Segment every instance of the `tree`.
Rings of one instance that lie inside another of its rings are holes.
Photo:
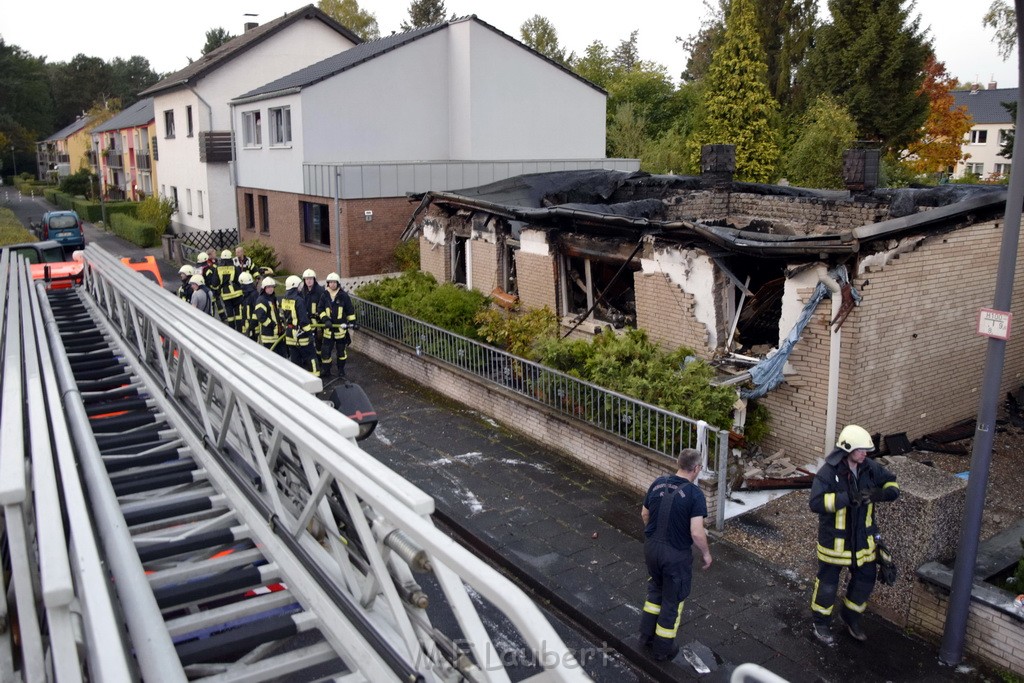
[[[86,56],[80,53],[69,62],[48,64],[50,75],[50,85],[56,112],[54,124],[57,130],[73,122],[83,113],[89,110],[95,103],[104,101],[113,96],[112,77],[112,67],[99,58]]]
[[[1004,0],[993,0],[988,12],[983,16],[983,26],[994,29],[995,33],[993,41],[997,46],[999,54],[1004,60],[1008,59],[1017,44],[1015,7]]]
[[[379,28],[375,14],[360,8],[357,0],[318,0],[318,8],[326,14],[352,31],[364,41],[374,40],[380,37]]]
[[[611,57],[606,46],[600,40],[596,40],[586,47],[584,56],[575,61],[573,68],[577,74],[604,89],[613,78],[613,73]]]
[[[686,66],[680,78],[685,82],[691,82],[698,81],[705,76],[710,66],[711,60],[715,50],[721,43],[724,35],[725,21],[728,0],[719,0],[717,7],[712,5],[708,0],[704,0],[704,6],[708,13],[697,32],[685,38],[675,37],[676,42],[681,44],[682,49],[689,54]]]
[[[929,112],[920,139],[909,144],[907,162],[912,170],[920,174],[944,172],[963,159],[962,142],[972,126],[972,120],[964,106],[953,109],[954,98],[951,92],[958,86],[958,81],[947,73],[944,63],[937,61],[935,54],[930,54],[925,66],[926,76],[921,88],[929,99]]]
[[[627,72],[632,71],[639,67],[640,61],[638,46],[638,30],[634,30],[630,34],[629,38],[621,41],[611,55],[612,68],[620,72]]]
[[[612,156],[626,158],[641,158],[647,139],[645,133],[646,121],[642,115],[638,115],[632,102],[624,102],[617,106],[607,132],[609,150]]]
[[[111,91],[112,97],[119,99],[122,106],[126,108],[139,100],[139,93],[159,81],[159,76],[150,66],[148,59],[140,56],[133,56],[127,60],[120,58],[115,58],[110,62],[111,72]]]
[[[10,148],[14,145],[19,169],[30,168],[28,153],[34,151],[34,142],[48,136],[54,129],[54,105],[49,86],[47,65],[44,58],[32,56],[17,46],[8,44],[0,37],[0,136],[4,141],[0,148],[9,161],[11,155]]]
[[[557,31],[547,18],[538,15],[534,15],[520,26],[520,34],[523,42],[541,54],[563,65],[568,65],[571,61],[566,52],[566,48],[560,46]]]
[[[402,22],[401,27],[403,31],[408,31],[413,29],[431,25],[444,21],[447,11],[443,0],[412,0],[408,10],[410,19],[409,22]]]
[[[932,50],[920,26],[920,16],[911,17],[912,4],[905,8],[906,0],[829,0],[832,21],[821,26],[816,33],[814,48],[809,51],[806,65],[799,78],[805,89],[805,98],[812,100],[821,94],[829,94],[848,109],[858,124],[859,138],[878,142],[889,152],[901,150],[917,138],[928,113],[928,96],[921,91],[925,61]]]
[[[778,105],[768,89],[765,56],[756,27],[752,0],[732,0],[722,45],[716,50],[705,81],[704,97],[696,128],[689,142],[692,163],[697,167],[702,144],[733,144],[736,148],[736,175],[739,180],[765,182],[774,179],[779,155],[778,138]]]
[[[205,32],[206,41],[202,49],[202,55],[206,55],[235,37],[235,36],[222,27],[216,27]]]
[[[1015,137],[1015,125],[1007,131],[1004,144],[1001,147],[999,154],[1008,159],[1012,159],[1013,155],[1013,149]],[[1017,112],[1017,102],[1003,102],[1002,105],[1009,115],[1012,121],[1016,122]]]
[[[817,188],[844,188],[844,181],[842,173],[844,151],[852,146],[856,139],[857,126],[849,112],[828,95],[821,95],[800,119],[800,134],[787,157],[786,170],[787,180],[796,185]]]

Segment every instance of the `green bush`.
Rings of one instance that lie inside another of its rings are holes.
[[[140,220],[154,226],[161,235],[168,233],[171,216],[177,211],[174,203],[169,199],[156,196],[149,196],[138,204],[135,215]]]
[[[38,239],[22,225],[20,221],[12,210],[4,207],[0,207],[0,246],[20,243],[25,242],[34,242]]]
[[[113,233],[141,247],[151,247],[160,245],[161,233],[152,225],[125,214],[115,213],[110,218],[110,226]]]
[[[271,245],[262,242],[257,239],[254,239],[240,243],[245,253],[252,261],[254,268],[267,267],[271,269],[277,274],[280,267],[280,262],[275,250]]]
[[[91,197],[94,190],[96,178],[88,169],[80,169],[74,173],[64,177],[59,184],[60,191],[73,196],[78,196]]]
[[[473,339],[480,339],[474,319],[489,303],[489,298],[475,290],[467,290],[449,283],[438,285],[433,276],[417,271],[409,271],[396,278],[390,278],[364,285],[356,290],[357,295],[365,299],[422,321]]]
[[[492,307],[477,314],[475,319],[478,335],[486,342],[504,349],[514,355],[533,360],[537,357],[535,348],[541,340],[556,337],[558,330],[558,317],[546,306],[542,309],[534,309],[524,312],[517,310],[508,311]]]
[[[403,272],[418,270],[420,266],[420,244],[418,239],[412,239],[411,240],[400,242],[394,250],[393,255],[399,270]]]

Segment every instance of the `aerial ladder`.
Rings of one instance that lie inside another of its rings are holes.
[[[48,292],[19,257],[0,256],[0,352],[0,504],[3,528],[4,590],[0,591],[0,680],[211,681],[317,680],[362,681],[585,681],[587,677],[537,605],[509,580],[433,526],[433,499],[358,447],[359,426],[317,397],[322,382],[142,277],[96,245],[85,248],[82,286]],[[529,656],[505,657],[510,646]]]

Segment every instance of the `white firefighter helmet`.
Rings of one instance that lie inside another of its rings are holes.
[[[223,249],[220,255],[221,260],[222,259],[232,259],[233,257],[233,253],[228,249]]]
[[[852,452],[853,450],[862,449],[869,452],[874,450],[875,448],[871,435],[863,428],[857,425],[851,424],[844,427],[839,436],[837,442],[837,447],[847,452]]]
[[[248,272],[243,272],[239,275],[238,280],[239,284],[246,285],[252,284],[254,281],[252,275]]]
[[[328,274],[326,278],[326,282],[332,282],[341,283],[341,279],[337,273],[332,272]]]
[[[181,266],[179,270],[179,275],[186,275],[190,277],[195,274],[194,268],[190,265],[185,265]]]
[[[261,283],[261,288],[272,287],[276,287],[277,284],[275,279],[271,277],[265,277]]]
[[[203,276],[197,273],[198,274],[193,274],[189,280],[189,283],[195,285],[204,285],[205,283]]]
[[[298,288],[302,283],[302,280],[298,276],[292,275],[286,279],[285,288],[287,290]]]
[[[316,278],[316,273],[312,268],[307,268],[302,274],[302,279],[309,278]]]
[[[196,263],[204,263],[209,260],[209,256],[207,252],[199,252],[196,257]]]

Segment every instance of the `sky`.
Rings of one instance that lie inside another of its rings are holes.
[[[80,52],[109,61],[116,57],[144,56],[157,73],[169,73],[187,66],[189,57],[199,58],[207,30],[220,26],[233,34],[240,34],[246,21],[264,23],[302,6],[301,0],[173,0],[161,3],[148,3],[135,0],[32,0],[8,3],[0,21],[0,38],[36,56],[46,56],[49,62],[68,61]],[[561,44],[581,56],[589,44],[598,39],[611,49],[637,29],[640,58],[664,64],[675,79],[685,69],[686,55],[674,38],[694,34],[709,11],[699,0],[501,0],[444,0],[448,12],[461,16],[471,13],[517,39],[522,22],[536,14],[546,17],[556,27]],[[963,81],[997,82],[999,87],[1017,86],[1016,51],[1007,62],[998,57],[991,31],[981,25],[989,0],[954,2],[950,0],[917,0],[916,9],[934,42],[936,54],[951,75]],[[360,7],[374,13],[383,36],[400,29],[401,22],[408,19],[409,0],[360,0]],[[823,15],[827,17],[826,0],[819,0]]]

